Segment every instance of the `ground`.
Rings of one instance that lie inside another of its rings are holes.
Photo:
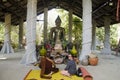
[[[23,80],[25,76],[29,71],[31,69],[40,69],[36,66],[31,65],[27,66],[22,64],[20,64],[20,61],[22,57],[25,52],[24,50],[20,51],[19,51],[13,54],[6,54],[8,55],[4,54],[5,55],[1,54],[0,55],[0,80]],[[99,62],[97,66],[82,66],[81,64],[77,66],[80,66],[85,67],[88,71],[93,77],[93,80],[120,80],[120,58],[119,56],[109,55],[103,55],[99,53],[98,54]],[[65,65],[64,64],[60,64],[56,66],[60,68],[60,69],[64,69]],[[6,59],[1,59],[3,58],[8,58]]]

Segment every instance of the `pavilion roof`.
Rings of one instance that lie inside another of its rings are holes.
[[[104,16],[109,15],[110,15],[111,20],[111,24],[114,24],[119,22],[117,21],[116,20],[116,14],[117,4],[117,0],[96,0],[92,0],[92,15],[93,19],[95,19],[97,23],[97,26],[100,27],[104,25]],[[3,14],[7,12],[12,14],[12,25],[17,25],[19,24],[19,20],[22,16],[24,18],[24,22],[26,20],[27,8],[27,0],[0,0],[0,22],[4,22],[5,15]],[[37,15],[41,14],[42,12],[43,14],[44,8],[45,7],[47,6],[48,8],[48,10],[58,7],[62,8],[68,11],[70,7],[73,11],[73,14],[77,15],[78,17],[82,18],[82,0],[38,0],[37,7]],[[111,6],[109,5],[110,1],[114,2],[113,3],[113,5]]]

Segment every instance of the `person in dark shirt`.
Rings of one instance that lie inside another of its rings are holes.
[[[76,74],[76,70],[77,72],[76,67],[76,62],[74,61],[74,57],[70,54],[69,53],[68,58],[69,60],[64,70],[61,71],[61,74],[69,77],[72,75]]]

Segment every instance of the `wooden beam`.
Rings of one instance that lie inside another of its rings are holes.
[[[44,5],[44,7],[48,7],[48,3],[47,5],[48,1],[44,0],[42,0],[42,1]]]
[[[21,13],[18,14],[20,15],[18,16],[23,17],[24,13],[25,15],[26,13],[27,12],[25,8],[24,9],[22,5],[20,5],[20,1],[10,0],[7,1],[11,4],[12,4],[12,6],[16,8],[16,12],[18,9]]]
[[[108,2],[103,3],[105,4],[100,5],[94,10],[92,11],[93,15],[95,13],[102,8],[108,4]]]
[[[8,8],[2,3],[3,4],[0,4],[1,9],[2,7],[2,12],[6,13],[6,12],[16,15],[18,18],[19,16],[19,15]]]

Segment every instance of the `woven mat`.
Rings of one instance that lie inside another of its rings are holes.
[[[61,75],[60,72],[55,73],[53,74],[51,79],[46,79],[40,78],[40,70],[30,70],[26,76],[25,76],[24,80],[85,80],[81,77],[77,77],[76,75],[71,76],[71,78],[66,76]]]

